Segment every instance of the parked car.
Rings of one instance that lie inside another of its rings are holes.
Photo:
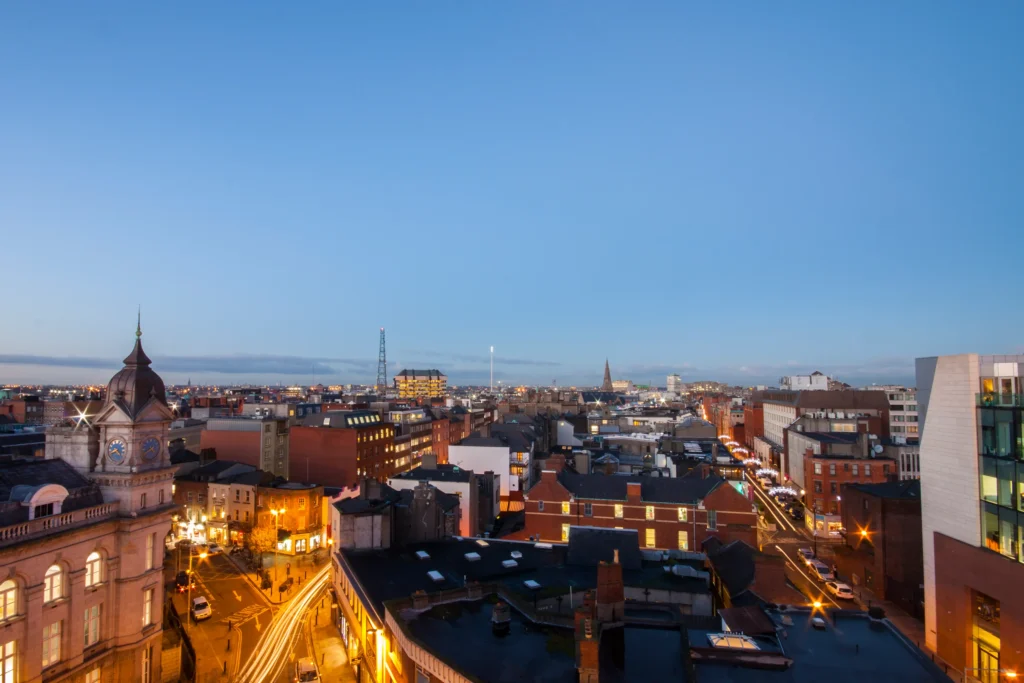
[[[842,599],[850,600],[854,600],[854,594],[851,588],[847,584],[834,581],[829,581],[825,584],[827,590],[835,596]]]
[[[191,574],[187,571],[179,571],[176,576],[175,583],[176,589],[179,593],[183,593],[195,588],[195,582],[194,573]]]
[[[830,567],[824,563],[817,560],[814,560],[809,563],[810,568],[818,577],[821,581],[831,581],[834,577]]]
[[[793,521],[801,522],[804,518],[804,513],[802,509],[796,506],[792,506],[788,511],[789,515]]]
[[[210,618],[213,616],[212,608],[206,598],[202,596],[194,597],[191,609],[193,618],[198,621]]]
[[[208,555],[215,555],[220,554],[224,551],[222,547],[215,543],[209,543],[206,549]]]
[[[309,657],[299,658],[295,665],[295,674],[294,681],[297,683],[319,683],[321,679],[314,659]]]
[[[805,564],[809,564],[815,557],[812,549],[808,548],[800,548],[797,552],[801,557]]]

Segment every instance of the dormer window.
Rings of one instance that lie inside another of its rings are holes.
[[[47,504],[38,505],[34,507],[33,518],[47,517],[53,515],[54,511],[53,507],[53,503],[45,503]]]

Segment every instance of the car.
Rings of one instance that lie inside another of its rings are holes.
[[[809,564],[813,560],[815,556],[813,552],[810,548],[800,548],[797,552],[801,557],[805,564]]]
[[[314,659],[309,657],[299,658],[295,665],[295,674],[294,681],[297,683],[319,683],[321,679]]]
[[[204,596],[198,596],[193,599],[191,609],[194,620],[198,621],[211,618],[213,614],[212,608],[207,600]]]
[[[194,574],[187,571],[178,571],[175,581],[176,589],[179,593],[183,593],[195,588],[195,579]]]
[[[824,581],[828,581],[834,578],[830,567],[824,563],[817,560],[812,560],[809,564],[810,569],[817,575],[820,580]]]
[[[210,543],[207,547],[206,552],[210,555],[215,555],[220,554],[224,551],[222,547],[215,543]]]
[[[834,581],[827,581],[825,585],[827,590],[835,596],[842,599],[853,600],[854,598],[854,594],[851,588],[847,584]]]

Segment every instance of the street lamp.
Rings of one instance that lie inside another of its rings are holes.
[[[286,510],[283,506],[280,510],[272,509],[271,512],[274,518],[275,524],[274,549],[275,549],[275,563],[274,582],[277,584],[278,574],[279,531],[279,520],[285,514]]]

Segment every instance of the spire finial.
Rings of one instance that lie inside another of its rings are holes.
[[[137,339],[140,339],[142,334],[141,327],[141,304],[138,308],[137,322],[137,326],[136,335]]]

